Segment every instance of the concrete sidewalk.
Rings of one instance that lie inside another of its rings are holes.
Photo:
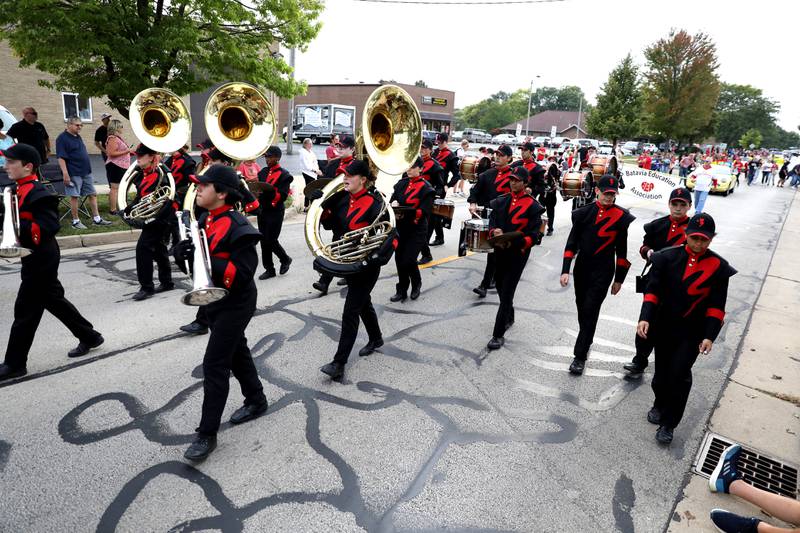
[[[797,325],[800,319],[800,201],[795,194],[763,285],[725,387],[709,420],[708,430],[734,442],[796,467],[800,461],[800,345]],[[709,492],[707,478],[693,473],[678,500],[667,530],[672,532],[716,530],[708,516],[715,507],[747,516],[756,516],[774,525],[785,525],[763,513],[757,508],[733,496]]]

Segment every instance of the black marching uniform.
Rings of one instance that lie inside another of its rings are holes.
[[[579,331],[573,352],[576,359],[585,361],[592,343],[602,304],[605,299],[612,281],[623,282],[631,265],[627,258],[627,241],[628,227],[635,217],[622,207],[615,205],[603,208],[598,201],[572,211],[572,227],[566,243],[563,260],[562,274],[568,274],[573,259],[577,255],[573,274],[576,304],[578,313]]]
[[[477,181],[473,187],[471,187],[468,199],[469,204],[476,203],[479,207],[490,208],[490,202],[499,196],[510,193],[509,177],[513,169],[509,165],[501,169],[496,167],[488,169],[479,175]],[[487,262],[483,278],[480,284],[480,288],[488,289],[495,274],[495,253],[487,254]]]
[[[21,246],[32,250],[31,254],[21,259],[21,281],[14,308],[14,320],[10,330],[4,363],[13,371],[24,371],[31,345],[44,311],[48,311],[65,325],[79,341],[90,346],[97,345],[101,337],[93,327],[65,297],[64,289],[57,277],[60,260],[60,250],[55,237],[60,228],[58,217],[58,198],[50,193],[33,175],[17,180],[16,188],[19,210],[19,237]]]
[[[398,246],[395,252],[395,261],[398,273],[397,293],[405,296],[410,283],[413,292],[421,287],[421,277],[417,261],[417,257],[423,247],[427,245],[429,236],[428,223],[436,193],[433,187],[420,175],[414,178],[404,177],[395,184],[393,193],[389,202],[397,201],[399,206],[414,208],[413,215],[410,213],[397,221]]]
[[[261,193],[259,200],[261,211],[257,218],[261,239],[262,264],[267,272],[274,274],[273,253],[283,265],[291,260],[278,240],[281,232],[285,211],[284,202],[288,196],[293,177],[287,170],[277,164],[269,168],[262,168],[258,174],[258,181],[271,185],[273,187]]]
[[[526,188],[530,189],[531,195],[535,198],[545,191],[545,176],[546,172],[545,167],[539,164],[534,158],[528,160],[518,160],[511,163],[510,165],[511,169],[521,166],[527,170],[529,175],[529,178],[526,184]]]
[[[355,159],[351,156],[344,158],[332,159],[327,163],[323,172],[323,178],[328,179],[333,179],[338,176],[344,174],[346,167]],[[333,279],[333,276],[327,273],[321,273],[318,284],[325,289],[325,293]],[[342,234],[337,233],[337,226],[333,230],[332,240],[337,240],[341,238]]]
[[[421,173],[422,179],[429,183],[429,184],[435,192],[435,197],[440,199],[445,197],[445,175],[444,170],[437,160],[432,157],[422,157],[423,165]],[[432,235],[436,230],[436,241],[443,241],[442,216],[432,214],[429,210],[426,239],[420,250],[422,258],[427,258],[432,256],[429,243]]]
[[[432,158],[436,160],[441,168],[442,190],[437,189],[437,198],[445,198],[446,194],[445,184],[448,187],[454,187],[461,178],[459,171],[459,162],[458,157],[446,146],[443,148],[438,147],[432,151]],[[444,235],[443,231],[444,223],[444,218],[440,216],[431,216],[432,225],[429,229],[428,240],[434,231],[436,242],[444,242]]]
[[[360,318],[366,329],[370,342],[382,341],[382,335],[370,295],[378,279],[381,266],[369,265],[347,277],[348,290],[342,316],[341,332],[337,350],[333,362],[344,365],[347,361],[356,339]],[[377,191],[364,189],[355,195],[342,191],[328,198],[322,205],[323,210],[321,221],[323,227],[333,232],[334,236],[341,236],[348,232],[366,227],[376,219],[382,209],[383,199]]]
[[[543,191],[538,194],[537,198],[542,205],[546,208],[548,230],[547,234],[551,235],[554,229],[555,207],[558,202],[558,190],[560,181],[561,173],[556,163],[552,162],[546,166],[545,176],[544,177],[545,183]]]
[[[726,260],[710,250],[699,256],[692,253],[687,245],[664,249],[651,256],[652,265],[639,319],[650,323],[648,337],[652,338],[655,349],[655,373],[651,383],[655,397],[654,407],[660,412],[660,425],[670,429],[676,427],[682,418],[692,383],[691,369],[698,355],[699,346],[704,339],[715,341],[723,325],[729,278],[737,273]]]
[[[256,309],[257,289],[253,279],[258,263],[258,258],[255,246],[261,237],[259,232],[251,225],[243,215],[227,205],[201,214],[198,220],[198,227],[205,230],[211,262],[211,278],[215,286],[227,289],[228,293],[225,297],[203,307],[210,329],[210,336],[203,360],[203,385],[204,395],[201,420],[197,432],[204,436],[216,436],[229,391],[231,371],[239,383],[245,400],[244,405],[264,405],[267,401],[247,344],[245,330]]]
[[[497,227],[505,233],[517,231],[524,233],[508,248],[496,248],[492,255],[495,255],[496,269],[495,276],[497,290],[500,300],[492,336],[496,338],[503,337],[505,330],[513,324],[515,319],[513,300],[517,286],[527,262],[533,245],[538,242],[541,217],[544,209],[528,192],[524,191],[518,194],[509,193],[499,197],[490,202],[491,211],[490,218],[490,233]]]
[[[170,171],[173,177],[176,188],[175,197],[173,206],[176,211],[182,210],[185,197],[191,182],[190,177],[195,175],[197,164],[193,158],[182,150],[178,150],[165,160],[164,164]],[[170,223],[170,229],[173,245],[177,243],[181,240],[178,227],[177,218],[173,218]]]
[[[153,261],[157,264],[159,281],[164,288],[168,288],[173,285],[169,258],[166,243],[170,235],[172,222],[176,220],[174,204],[167,202],[153,220],[143,225],[136,247],[136,255],[137,277],[142,291],[149,292],[154,292],[153,271]],[[161,184],[159,180],[160,175],[158,166],[154,165],[143,169],[137,169],[133,181],[137,191],[136,198],[129,208],[134,205],[143,197],[154,192]],[[166,167],[161,166],[161,170],[165,177],[168,171]]]
[[[680,220],[675,220],[669,215],[658,218],[644,225],[645,234],[643,240],[643,244],[640,248],[639,253],[644,260],[649,262],[648,255],[650,250],[657,252],[666,248],[685,244],[686,240],[685,230],[689,220],[688,215]],[[636,354],[631,362],[642,370],[648,367],[648,358],[653,349],[653,340],[649,335],[647,340],[637,335],[635,337]]]

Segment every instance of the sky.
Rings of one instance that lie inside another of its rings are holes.
[[[628,52],[639,65],[644,65],[643,50],[675,28],[708,33],[717,46],[720,78],[723,82],[754,85],[782,106],[777,121],[784,128],[795,132],[800,124],[800,98],[796,89],[797,71],[790,62],[797,60],[800,4],[797,0],[726,1],[722,0],[569,0],[529,4],[467,5],[434,5],[370,3],[353,0],[327,0],[320,33],[307,50],[296,54],[296,76],[310,83],[375,83],[382,78],[410,84],[421,79],[430,87],[453,90],[457,109],[477,102],[503,89],[508,92],[527,87],[578,85],[591,103],[612,70]]]

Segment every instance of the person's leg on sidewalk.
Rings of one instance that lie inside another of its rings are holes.
[[[732,482],[729,489],[729,493],[738,497],[758,507],[770,515],[788,523],[796,525],[800,524],[800,501],[792,499],[765,491],[749,484],[742,480],[737,480]]]

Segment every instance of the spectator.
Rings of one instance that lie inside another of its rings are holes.
[[[302,142],[301,157],[301,171],[306,185],[322,176],[316,156],[312,150],[313,144],[311,139],[307,138]],[[309,198],[305,198],[304,203],[306,210],[310,204]]]
[[[652,159],[648,151],[644,151],[638,158],[638,164],[639,168],[644,168],[642,169],[650,170],[652,166]]]
[[[98,225],[110,225],[110,222],[101,218],[98,211],[96,194],[91,173],[91,165],[88,153],[80,134],[83,124],[79,117],[73,116],[68,119],[65,131],[58,136],[56,142],[56,154],[63,177],[66,195],[70,197],[70,202],[72,217],[72,228],[81,230],[88,229],[79,219],[78,210],[78,198],[87,196],[93,218],[93,224]]]
[[[327,161],[339,158],[339,154],[340,142],[339,135],[334,135],[330,142],[329,146],[326,150],[326,157]]]
[[[124,127],[121,121],[116,119],[108,122],[107,126],[107,136],[104,142],[104,148],[106,152],[107,158],[105,166],[107,179],[110,188],[109,199],[109,213],[112,215],[117,215],[117,200],[119,185],[121,180],[131,163],[130,148],[121,135]]]
[[[711,171],[711,162],[709,157],[704,162],[701,168],[697,169],[690,174],[690,179],[693,175],[695,179],[694,195],[695,194],[694,202],[695,208],[695,215],[703,212],[704,205],[712,186],[713,180],[713,175]]]
[[[762,177],[761,184],[764,185],[769,185],[769,179],[772,172],[772,168],[773,162],[765,158],[761,166]]]
[[[760,165],[758,160],[754,155],[748,163],[747,170],[747,185],[750,186],[755,178],[758,169]]]
[[[241,174],[245,181],[256,181],[257,179],[258,173],[261,169],[260,165],[254,160],[245,160],[237,167],[237,171]]]
[[[788,174],[789,161],[785,161],[779,171],[778,175],[779,179],[777,187],[783,188],[786,179]]]
[[[679,177],[684,179],[688,176],[695,164],[694,154],[687,153],[681,160],[680,164]]]
[[[460,164],[460,162],[465,156],[472,155],[469,149],[469,143],[467,139],[462,139],[460,146],[455,152]],[[465,196],[466,194],[464,191],[466,181],[462,176],[457,183],[455,187],[455,194],[461,196]]]
[[[108,134],[108,127],[110,119],[112,115],[109,113],[103,113],[101,116],[101,126],[98,127],[94,135],[94,143],[100,152],[104,163],[107,161],[106,145]]]
[[[17,140],[17,142],[27,144],[32,146],[39,152],[42,164],[47,163],[47,157],[51,151],[51,146],[49,136],[43,124],[37,121],[38,114],[34,108],[30,107],[25,107],[22,112],[24,119],[11,126],[7,132],[7,135]]]

